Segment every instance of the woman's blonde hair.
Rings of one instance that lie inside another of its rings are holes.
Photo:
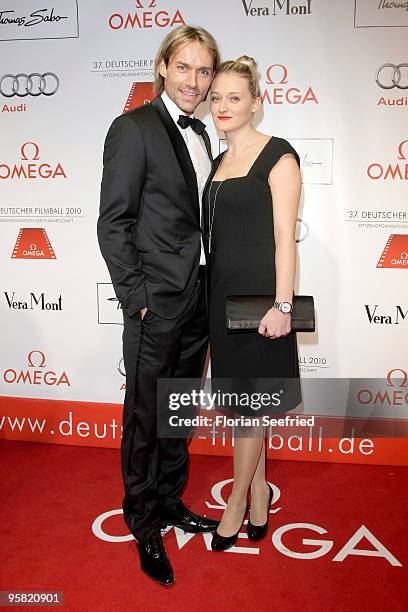
[[[203,28],[186,25],[172,30],[164,39],[157,53],[154,66],[155,74],[155,82],[154,86],[157,96],[164,92],[165,85],[165,78],[159,73],[159,66],[162,59],[167,66],[172,55],[176,52],[178,48],[188,43],[199,41],[210,53],[213,60],[213,71],[215,74],[220,62],[220,55],[217,43],[211,34]]]
[[[256,61],[251,57],[244,55],[235,60],[224,61],[218,68],[215,76],[222,73],[234,73],[240,75],[248,80],[249,88],[251,94],[254,99],[261,95]]]

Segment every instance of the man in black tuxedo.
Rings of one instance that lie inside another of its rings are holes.
[[[204,124],[193,117],[194,111],[206,96],[219,60],[217,44],[211,35],[201,28],[183,26],[170,32],[161,45],[155,61],[157,99],[115,119],[106,136],[98,234],[101,251],[108,267],[116,294],[122,306],[124,319],[123,352],[126,371],[126,393],[124,405],[121,457],[125,494],[123,505],[125,522],[137,540],[142,569],[155,580],[165,585],[174,583],[172,568],[165,552],[160,530],[163,526],[176,525],[190,532],[214,531],[219,522],[194,514],[181,502],[180,495],[186,480],[188,457],[185,439],[157,438],[157,378],[201,378],[208,342],[208,334],[205,292],[205,261],[200,230],[201,194],[211,169],[211,148]]]

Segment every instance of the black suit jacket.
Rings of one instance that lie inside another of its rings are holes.
[[[116,294],[122,306],[131,317],[144,307],[165,318],[175,318],[183,309],[193,289],[199,265],[201,232],[197,183],[195,172],[186,144],[160,97],[150,104],[144,105],[116,118],[111,125],[106,138],[104,152],[104,163],[98,224],[98,236],[100,248],[108,267]],[[208,136],[202,135],[211,160],[211,152]]]

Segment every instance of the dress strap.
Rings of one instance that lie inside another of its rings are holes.
[[[272,137],[265,148],[255,162],[251,170],[251,173],[260,174],[263,176],[268,176],[270,172],[283,155],[290,153],[294,156],[299,167],[300,167],[300,162],[299,155],[289,142],[284,139],[276,137]]]

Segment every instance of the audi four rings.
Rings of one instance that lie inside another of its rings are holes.
[[[25,97],[29,95],[34,97],[42,95],[47,96],[51,96],[55,94],[59,88],[59,79],[55,73],[49,72],[43,74],[37,73],[26,74],[20,73],[16,75],[8,74],[3,75],[0,80],[0,93],[5,97],[10,98],[14,96]]]
[[[383,89],[390,89],[397,88],[403,90],[408,89],[408,77],[406,75],[405,84],[401,84],[402,75],[401,68],[408,68],[408,63],[403,63],[396,65],[389,63],[384,63],[378,70],[376,74],[376,83]],[[387,72],[384,74],[382,71],[387,68],[392,70],[391,75]],[[379,76],[382,73],[381,77]]]

